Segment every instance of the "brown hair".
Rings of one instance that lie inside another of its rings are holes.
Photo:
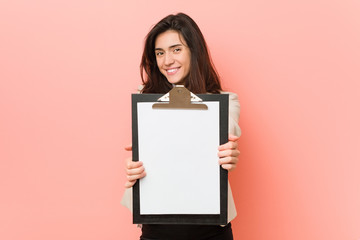
[[[142,93],[165,93],[172,89],[172,84],[168,82],[165,76],[159,71],[156,60],[155,51],[155,41],[158,35],[168,30],[174,30],[180,33],[185,41],[190,50],[191,55],[190,72],[185,78],[185,85],[192,93],[218,93],[222,90],[219,78],[211,59],[205,40],[197,24],[187,15],[183,13],[179,13],[175,15],[170,15],[164,18],[152,28],[150,32],[146,36],[144,49],[140,66],[140,70],[141,76],[144,86]]]

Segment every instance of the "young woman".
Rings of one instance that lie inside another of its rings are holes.
[[[223,93],[217,72],[216,72],[210,57],[205,40],[198,26],[190,17],[182,13],[174,15],[169,15],[156,24],[147,35],[140,67],[143,86],[141,93],[166,93],[170,91],[175,84],[185,85],[192,93]],[[206,239],[211,240],[229,240],[233,238],[230,221],[236,216],[236,211],[230,187],[229,186],[228,219],[229,223],[225,226],[172,225],[146,224],[142,225],[142,235],[139,239],[146,240],[177,240],[175,239],[187,240],[191,239],[198,240]],[[219,163],[225,169],[230,171],[234,170],[238,161],[238,156],[240,153],[237,149],[237,141],[240,134],[240,129],[238,125],[239,113],[240,109],[236,94],[229,92],[229,141],[218,148]],[[124,186],[128,188],[124,195],[122,203],[132,210],[131,190],[137,179],[145,177],[146,175],[145,169],[141,161],[133,163],[130,157],[126,162],[127,181]],[[124,148],[131,152],[131,146]]]

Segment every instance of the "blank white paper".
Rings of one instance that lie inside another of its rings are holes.
[[[152,109],[153,102],[146,102],[138,104],[138,128],[139,160],[143,162],[147,176],[140,180],[140,214],[220,214],[220,174],[218,161],[219,131],[219,102],[206,102],[208,110],[159,109]]]

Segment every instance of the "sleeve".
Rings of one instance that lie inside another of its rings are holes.
[[[132,212],[133,207],[132,206],[132,187],[130,188],[126,188],[122,198],[121,200],[121,204],[127,208]]]
[[[239,137],[241,134],[241,130],[238,124],[240,112],[240,105],[239,103],[237,94],[229,92],[229,133]]]

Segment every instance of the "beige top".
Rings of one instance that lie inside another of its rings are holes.
[[[240,106],[237,95],[235,93],[227,92],[220,92],[223,94],[229,94],[229,133],[236,136],[240,136],[241,134],[241,130],[238,124],[239,117],[240,111]],[[235,218],[237,214],[235,205],[231,189],[229,183],[228,188],[228,222],[232,221]],[[123,205],[129,209],[132,213],[132,188],[129,188],[125,190],[121,203]]]

